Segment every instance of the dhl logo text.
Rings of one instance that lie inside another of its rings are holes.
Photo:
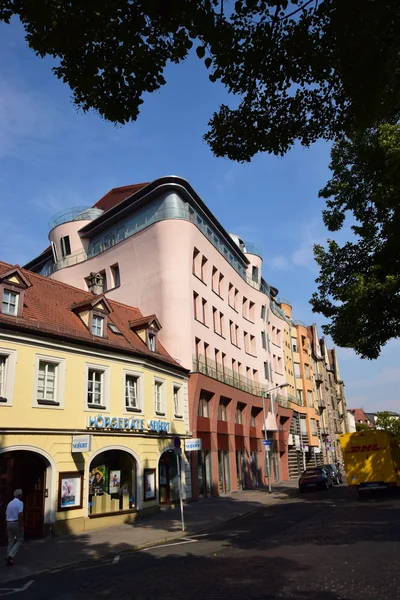
[[[369,444],[371,445],[353,446],[348,450],[347,449],[347,453],[370,452],[378,451],[384,449],[379,447],[378,448],[378,444]]]

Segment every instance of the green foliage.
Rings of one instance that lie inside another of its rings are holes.
[[[382,429],[393,434],[398,438],[400,443],[400,418],[394,418],[389,412],[386,411],[378,413],[376,423],[376,429]]]
[[[248,162],[259,150],[283,155],[297,139],[306,146],[319,138],[332,139],[353,129],[361,130],[384,121],[396,122],[399,116],[400,40],[400,3],[396,0],[239,0],[228,3],[221,0],[28,0],[0,0],[0,19],[8,23],[13,16],[19,17],[25,29],[27,43],[39,57],[52,56],[58,61],[53,73],[71,87],[75,104],[85,111],[93,109],[109,121],[122,124],[137,118],[145,94],[156,90],[165,84],[164,71],[168,62],[178,63],[186,59],[194,43],[197,55],[209,72],[210,82],[220,81],[234,97],[234,108],[223,104],[212,117],[205,137],[215,155]]]
[[[359,432],[366,431],[370,431],[370,426],[365,423],[357,423],[356,426],[356,431]]]
[[[319,312],[330,319],[330,323],[324,327],[324,332],[331,335],[337,345],[352,348],[364,358],[377,358],[387,341],[400,336],[400,125],[385,124],[350,137],[342,137],[333,147],[331,157],[332,178],[320,192],[319,196],[326,199],[327,208],[323,213],[323,221],[332,233],[341,229],[348,214],[353,218],[351,228],[356,237],[341,246],[331,239],[326,249],[319,245],[314,247],[315,257],[321,271],[317,281],[319,291],[312,296],[311,303],[315,312]]]

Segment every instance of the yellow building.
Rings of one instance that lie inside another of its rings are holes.
[[[170,357],[156,337],[161,326],[154,314],[144,318],[137,309],[110,301],[103,295],[96,295],[96,281],[89,275],[87,292],[0,262],[0,505],[9,501],[15,488],[23,488],[25,508],[25,533],[29,536],[46,534],[50,528],[53,534],[82,531],[132,521],[142,514],[159,510],[159,503],[174,501],[179,498],[178,460],[182,476],[182,492],[184,497],[190,496],[190,469],[184,452],[180,455],[173,452],[175,438],[189,438],[187,387],[188,372]]]
[[[320,440],[319,429],[320,416],[317,401],[311,346],[308,336],[308,328],[302,321],[292,321],[292,308],[289,302],[281,299],[280,306],[287,318],[287,322],[285,330],[285,339],[290,346],[290,349],[285,343],[285,356],[286,376],[290,392],[288,405],[293,411],[288,447],[288,458],[289,474],[291,478],[297,478],[303,469],[323,463],[323,457]]]

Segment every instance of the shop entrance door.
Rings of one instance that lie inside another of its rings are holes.
[[[45,463],[41,456],[33,452],[27,451],[16,451],[6,455],[0,455],[0,494],[3,505],[2,510],[1,508],[3,525],[5,520],[5,510],[8,503],[13,498],[13,494],[16,489],[22,489],[23,495],[22,499],[24,504],[24,536],[28,538],[41,537],[43,534],[46,469]]]
[[[0,456],[0,544],[6,544],[6,523],[5,516],[7,504],[13,497],[12,483],[13,461],[13,457],[2,457]]]
[[[171,498],[170,491],[169,465],[165,455],[162,455],[160,459],[159,468],[159,497],[160,504],[170,503]]]
[[[205,497],[211,496],[211,452],[208,448],[202,451],[198,451],[198,485],[199,495]]]
[[[219,479],[219,490],[220,494],[225,494],[231,491],[230,476],[230,469],[229,450],[218,450],[218,457]]]

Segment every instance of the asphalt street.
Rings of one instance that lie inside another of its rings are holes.
[[[40,600],[50,598],[57,600],[78,600],[89,599],[148,600],[160,597],[176,600],[206,598],[210,600],[273,600],[277,599],[320,600],[400,600],[400,562],[399,553],[400,497],[377,497],[362,501],[343,485],[330,490],[299,495],[235,520],[206,533],[140,552],[129,552],[50,573],[0,586],[0,597],[22,600]]]

